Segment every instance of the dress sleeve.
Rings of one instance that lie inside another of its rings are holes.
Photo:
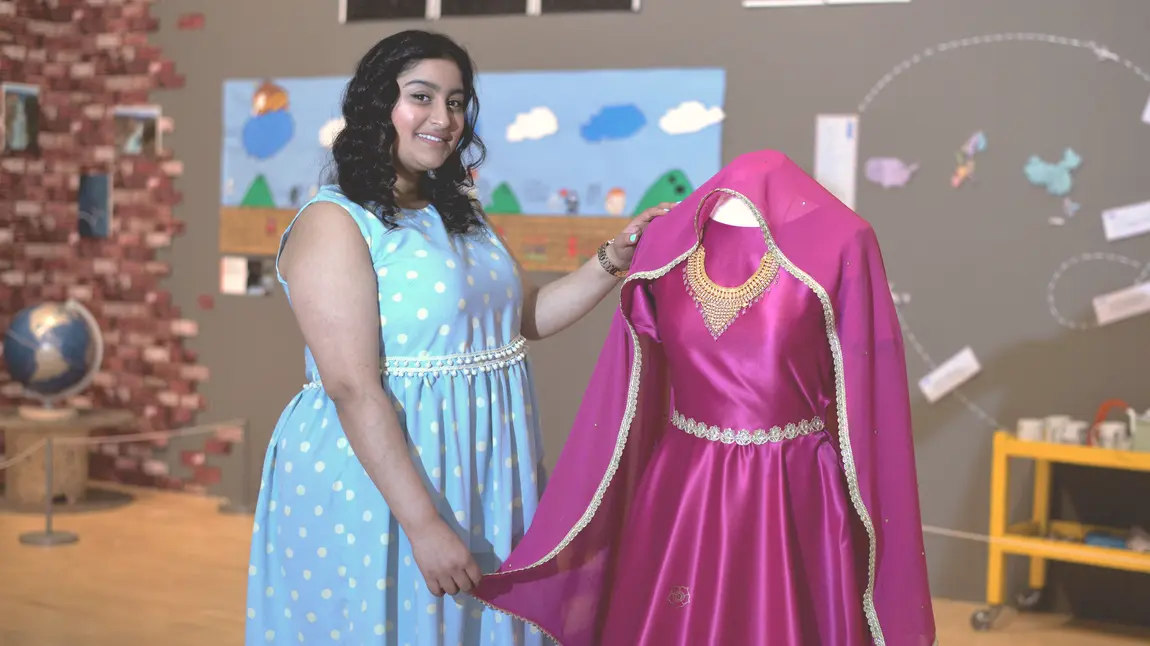
[[[636,287],[630,312],[629,319],[636,332],[660,343],[658,331],[655,301],[651,282]]]

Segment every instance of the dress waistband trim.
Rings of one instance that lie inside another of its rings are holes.
[[[697,437],[710,441],[743,446],[752,444],[759,445],[779,442],[813,434],[825,430],[825,423],[821,418],[817,417],[795,423],[789,423],[784,426],[775,426],[769,429],[744,430],[740,429],[721,429],[717,426],[711,426],[684,416],[676,410],[672,414],[671,421],[675,427]]]
[[[389,356],[381,359],[381,374],[399,377],[428,376],[476,375],[480,373],[503,369],[522,362],[526,357],[527,350],[526,339],[520,335],[508,344],[494,349],[471,353],[464,353],[449,355],[419,357]],[[322,388],[322,380],[317,377],[305,385],[304,388]]]

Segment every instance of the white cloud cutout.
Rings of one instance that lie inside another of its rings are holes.
[[[514,122],[507,127],[506,137],[509,142],[520,142],[526,140],[536,140],[553,135],[558,131],[558,121],[556,115],[549,109],[545,107],[536,107],[525,113],[518,113]]]
[[[709,108],[699,101],[686,101],[667,111],[659,120],[659,126],[666,134],[677,135],[694,133],[721,122],[725,116],[723,109],[717,105]]]
[[[343,127],[345,123],[342,116],[334,119],[330,120],[320,127],[318,134],[319,143],[325,148],[330,149],[332,146],[336,137]]]

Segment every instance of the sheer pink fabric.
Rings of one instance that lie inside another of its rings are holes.
[[[803,286],[820,306],[822,331],[809,353],[831,367],[827,379],[834,384],[826,421],[837,434],[843,496],[839,506],[849,509],[857,534],[861,616],[869,635],[847,637],[885,646],[930,646],[936,639],[925,566],[903,345],[874,230],[779,152],[765,151],[741,156],[668,214],[654,221],[642,238],[613,323],[573,428],[529,530],[499,571],[486,576],[474,594],[485,603],[533,623],[564,646],[616,645],[603,641],[608,617],[649,614],[650,599],[613,595],[620,582],[642,579],[646,571],[627,570],[636,559],[619,559],[640,480],[667,467],[661,455],[652,467],[652,457],[668,430],[667,353],[648,329],[651,285],[679,266],[698,243],[698,234],[722,192],[747,202],[760,214],[764,241],[778,249],[783,260],[779,280],[790,279],[797,294]],[[721,487],[733,486],[701,460],[689,478]],[[674,351],[716,341],[702,332],[693,337],[677,329]],[[748,634],[723,636],[759,644],[765,629],[746,624]],[[712,408],[696,402],[694,415],[716,414],[730,404],[717,400]],[[678,498],[643,495],[645,505],[675,506]],[[697,520],[709,527],[723,527],[731,522],[719,513]],[[711,623],[722,623],[724,611],[745,615],[757,609],[722,606]],[[807,646],[799,637],[771,634],[771,643]],[[766,397],[771,391],[771,377],[764,372],[758,386]],[[754,549],[754,545],[712,545],[713,549]],[[745,576],[768,576],[771,563]],[[646,632],[639,642],[656,644],[655,632]],[[716,448],[768,448],[720,445]]]

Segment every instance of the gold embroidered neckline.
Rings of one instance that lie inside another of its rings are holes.
[[[734,287],[724,287],[717,284],[708,276],[705,267],[705,247],[700,243],[695,251],[690,254],[683,274],[687,290],[702,314],[705,324],[715,340],[740,316],[753,304],[762,298],[777,276],[779,265],[777,257],[773,250],[769,250],[763,255],[755,272],[741,285]]]

